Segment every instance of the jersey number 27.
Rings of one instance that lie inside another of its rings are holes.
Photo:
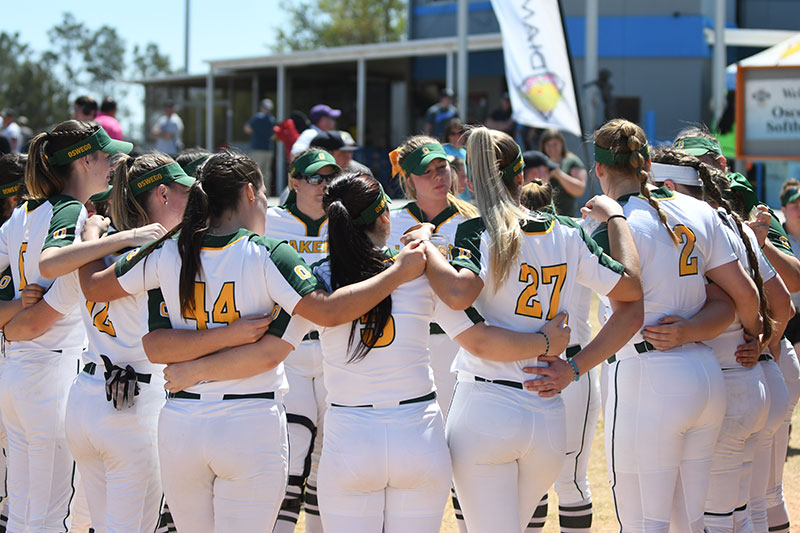
[[[525,283],[529,283],[518,297],[515,313],[524,316],[539,319],[543,318],[543,310],[540,301],[536,299],[540,279],[543,284],[552,284],[553,288],[550,298],[547,320],[553,319],[558,312],[560,296],[566,277],[567,267],[565,263],[541,267],[541,275],[536,267],[523,263],[520,268],[519,281]]]

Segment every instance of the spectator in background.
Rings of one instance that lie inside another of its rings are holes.
[[[448,155],[462,160],[466,160],[466,150],[464,147],[464,137],[463,139],[464,129],[463,124],[460,118],[454,117],[448,121],[441,139],[442,144],[445,151]]]
[[[552,187],[555,200],[554,201],[557,214],[572,217],[576,216],[576,198],[581,196],[585,190],[588,175],[584,164],[577,155],[567,151],[565,138],[558,129],[549,129],[542,134],[540,140],[540,150],[550,158],[559,168],[551,172],[549,181]]]
[[[108,134],[110,138],[118,140],[123,140],[123,135],[121,125],[115,118],[117,111],[117,102],[111,97],[105,97],[100,107],[100,111],[96,116],[95,121],[103,127]]]
[[[184,127],[182,120],[175,112],[175,103],[171,100],[167,100],[164,105],[164,115],[157,120],[151,132],[156,139],[156,150],[175,158],[182,148],[182,134]]]
[[[337,164],[343,172],[356,172],[368,175],[373,176],[372,172],[369,168],[353,159],[355,151],[359,148],[349,133],[345,131],[340,131],[333,130],[320,133],[311,141],[311,147],[318,147],[323,149],[330,153],[334,158]]]
[[[523,158],[525,166],[523,176],[523,186],[531,182],[535,179],[538,179],[545,183],[550,182],[551,173],[559,168],[547,155],[535,150],[532,150],[523,152]]]
[[[786,232],[792,251],[796,256],[800,256],[800,181],[791,177],[783,184],[780,197],[782,209],[785,220],[783,227]],[[800,292],[793,292],[792,299],[796,309],[796,313],[793,319],[789,321],[785,331],[785,336],[793,345],[800,343]]]
[[[5,137],[8,141],[10,153],[17,153],[21,152],[23,142],[21,128],[16,122],[16,112],[11,109],[4,109],[2,115],[2,129],[0,129],[0,136]]]
[[[244,132],[250,136],[251,140],[251,156],[258,165],[261,170],[265,186],[268,194],[271,192],[272,170],[272,164],[274,156],[274,143],[272,139],[275,120],[272,114],[273,108],[273,103],[271,99],[265,97],[260,103],[258,112],[244,126]]]
[[[320,133],[327,131],[334,130],[336,126],[336,120],[341,114],[341,110],[332,108],[324,104],[318,104],[311,108],[310,114],[311,126],[307,129],[302,131],[292,147],[291,152],[292,158],[309,148],[312,140]]]
[[[508,93],[506,91],[501,98],[499,107],[492,111],[486,123],[486,127],[505,132],[513,138],[515,135],[515,123],[512,117],[512,112],[511,105]]]
[[[89,121],[94,121],[98,111],[97,102],[90,96],[80,96],[74,101],[72,118],[76,120]]]
[[[450,88],[445,88],[441,90],[439,102],[429,107],[426,113],[425,122],[425,134],[437,138],[443,137],[446,124],[454,117],[458,116],[458,111],[454,104],[454,92]]]

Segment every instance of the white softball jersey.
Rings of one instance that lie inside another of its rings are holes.
[[[200,254],[201,270],[195,282],[194,311],[187,316],[180,312],[179,284],[181,261],[176,240],[166,240],[162,246],[143,258],[139,257],[139,249],[116,261],[115,269],[120,285],[128,294],[138,294],[161,288],[167,310],[174,310],[161,320],[164,326],[180,329],[206,329],[227,325],[244,316],[271,314],[276,304],[290,314],[302,297],[318,288],[318,284],[305,263],[289,244],[263,237],[242,228],[237,233],[226,235],[206,235]],[[185,390],[192,393],[207,394],[233,393],[244,394],[287,390],[282,364],[272,370],[244,379],[200,383]],[[296,347],[302,339],[285,336],[283,331],[275,334]],[[150,313],[150,328],[154,328],[162,313]],[[151,311],[155,311],[156,305],[150,304]]]
[[[424,222],[429,222],[435,226],[434,233],[445,235],[450,239],[450,245],[452,249],[458,225],[467,220],[451,205],[429,221],[416,202],[408,202],[403,208],[390,210],[391,228],[391,233],[387,243],[387,247],[398,250],[403,246],[400,240],[405,231],[409,228]]]
[[[424,275],[413,280],[401,285],[392,293],[392,314],[376,344],[364,358],[358,361],[348,362],[359,339],[369,334],[360,323],[353,345],[349,346],[351,323],[320,329],[323,357],[323,369],[328,403],[349,406],[371,404],[376,406],[397,404],[401,401],[426,395],[434,390],[433,374],[430,365],[427,332],[431,321],[436,321],[452,339],[482,320],[473,310],[453,311],[437,298]],[[322,261],[313,267],[314,272],[330,292],[331,288],[330,262]]]
[[[34,283],[49,289],[56,280],[43,277],[39,271],[39,262],[42,250],[52,247],[62,247],[79,242],[81,229],[88,213],[80,202],[65,195],[57,195],[47,200],[39,201],[28,200],[24,205],[16,209],[0,230],[0,271],[10,266],[14,287],[14,297],[18,298],[27,283]],[[7,353],[10,358],[27,352],[60,349],[65,353],[80,350],[85,346],[86,338],[79,312],[74,305],[69,312],[54,324],[43,334],[35,339],[10,343],[7,348]]]
[[[277,207],[270,207],[267,211],[265,236],[278,240],[286,240],[310,266],[328,255],[328,247],[327,236],[328,222],[326,217],[314,220],[307,216],[298,209],[295,202]]]
[[[745,342],[743,336],[744,332],[738,314],[734,321],[725,331],[715,338],[703,342],[713,349],[722,369],[738,368],[742,366],[737,362],[735,354],[737,347]],[[723,224],[724,232],[733,251],[738,258],[745,271],[753,275],[752,267],[749,263],[745,246],[742,240],[743,236],[739,233],[732,216],[722,209],[718,209],[717,213]],[[755,234],[746,224],[741,224],[745,234],[744,238],[748,238],[758,260],[758,268],[764,282],[768,281],[776,275],[775,271],[759,248]]]
[[[674,315],[690,318],[702,308],[705,302],[705,272],[736,260],[722,222],[713,209],[704,202],[662,187],[650,191],[651,198],[655,200],[667,218],[667,223],[680,240],[677,246],[671,239],[657,215],[645,198],[636,194],[626,195],[617,200],[622,206],[639,255],[644,295],[644,324],[656,324],[659,318],[668,315]],[[637,355],[635,345],[646,340],[638,331],[617,354],[617,360]],[[607,248],[607,228],[604,224],[594,236],[603,247]]]
[[[569,218],[533,211],[522,227],[524,236],[519,256],[510,264],[508,278],[499,288],[494,288],[490,273],[490,238],[480,217],[459,225],[452,261],[455,266],[469,269],[482,278],[485,285],[474,306],[487,323],[516,331],[536,332],[560,312],[568,310],[572,301],[577,297],[576,286],[582,284],[600,294],[606,294],[611,291],[621,277],[625,267],[604,253],[579,225]],[[529,358],[508,363],[490,361],[478,358],[461,348],[452,367],[459,373],[459,381],[469,381],[476,376],[489,380],[506,380],[521,382],[531,378],[521,370],[527,366],[542,366],[533,352]]]

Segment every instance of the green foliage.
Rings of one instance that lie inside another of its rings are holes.
[[[406,28],[407,2],[403,0],[282,0],[280,6],[291,15],[289,27],[277,29],[276,43],[273,47],[273,51],[284,52],[294,50],[308,50],[323,47],[332,47],[357,44],[366,44],[401,40],[405,35]]]
[[[140,49],[138,45],[134,45],[133,52],[133,66],[134,76],[141,78],[153,77],[172,73],[169,56],[161,53],[157,44],[150,42],[146,46]]]

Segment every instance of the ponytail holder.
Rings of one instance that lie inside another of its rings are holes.
[[[504,167],[500,170],[503,181],[507,183],[512,183],[514,179],[525,167],[521,149],[520,149],[518,145],[518,154],[512,163]]]
[[[597,162],[614,166],[620,166],[629,163],[631,152],[620,153],[598,146],[595,142],[594,147],[594,160]],[[638,151],[644,158],[646,160],[650,159],[650,152],[648,143],[645,143]]]
[[[391,203],[391,199],[386,195],[380,183],[378,183],[379,191],[380,193],[375,200],[366,208],[361,212],[359,216],[353,219],[353,223],[358,226],[365,226],[370,224],[376,220],[387,208],[387,203]]]
[[[406,178],[406,173],[402,168],[399,162],[399,158],[402,147],[398,147],[389,153],[389,157],[391,164],[391,176],[393,180],[399,174]]]

